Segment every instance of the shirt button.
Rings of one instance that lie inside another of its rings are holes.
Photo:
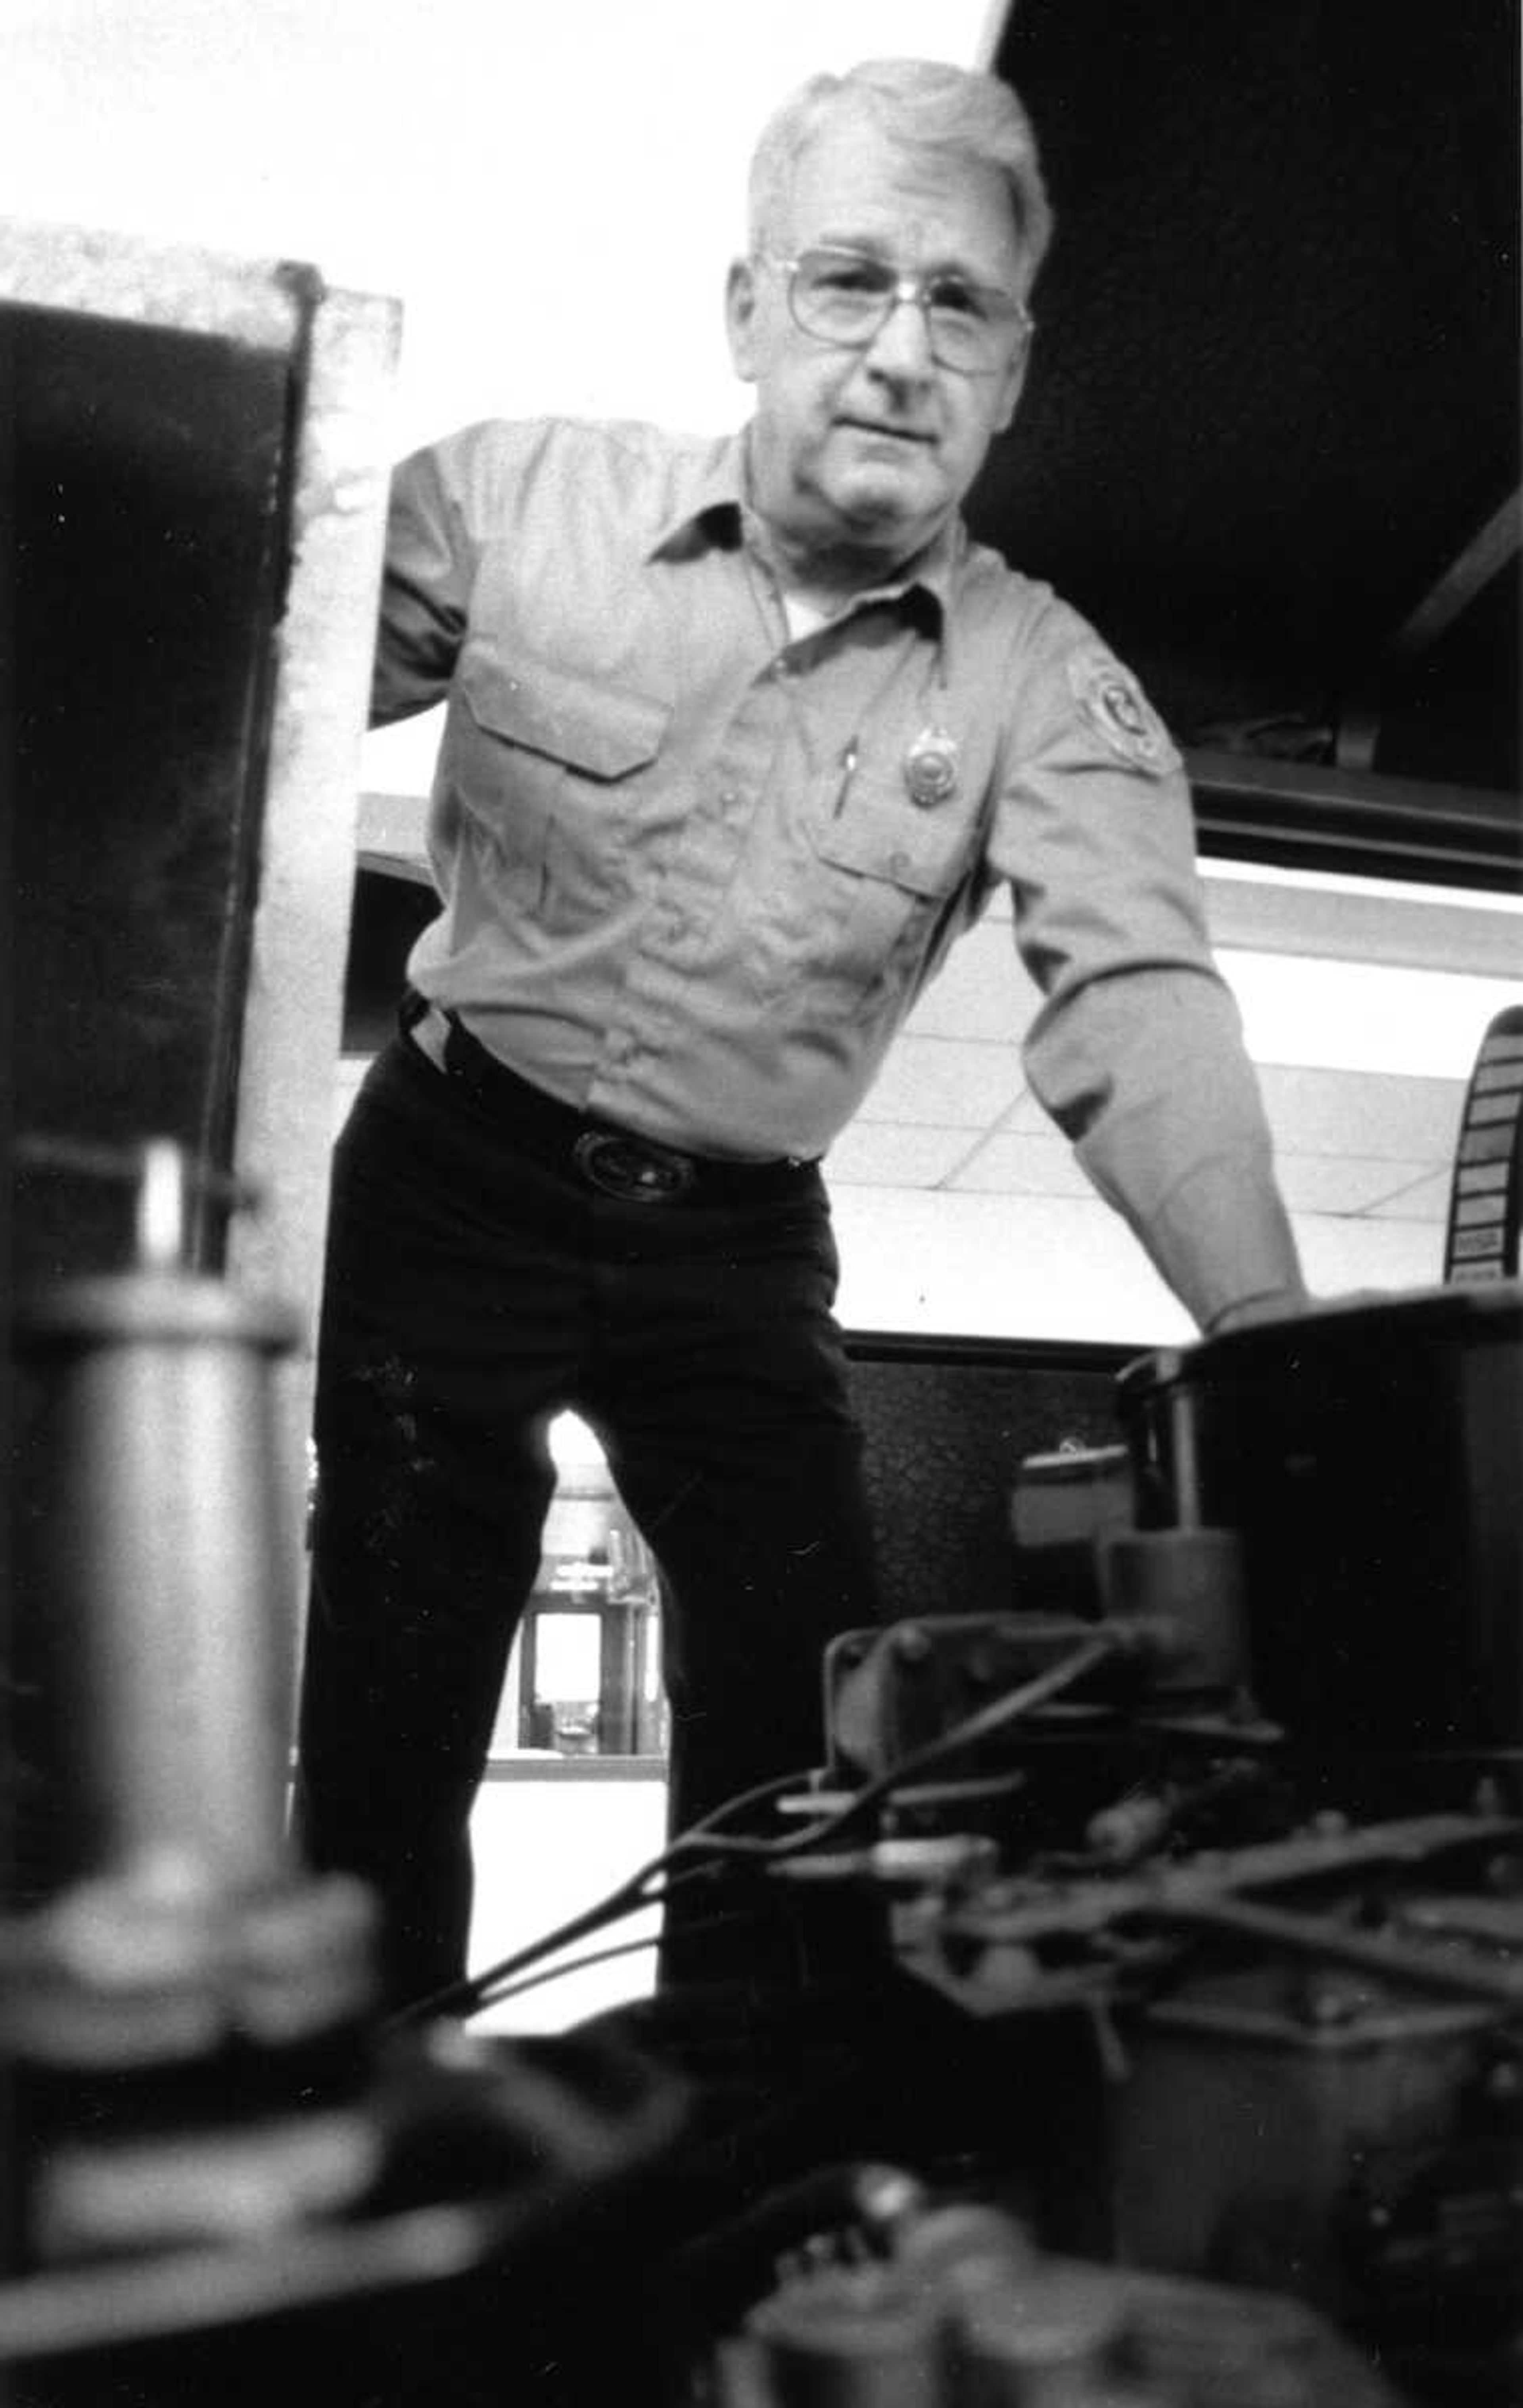
[[[901,850],[897,850],[889,855],[888,866],[891,874],[897,878],[904,876],[911,867],[909,855]]]

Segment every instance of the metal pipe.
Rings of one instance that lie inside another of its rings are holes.
[[[283,1593],[295,1561],[278,1478],[268,1373],[271,1359],[296,1342],[293,1315],[241,1299],[218,1282],[162,1268],[122,1277],[74,1280],[30,1300],[18,1316],[18,1354],[33,1397],[25,1426],[21,1609],[42,1694],[55,1883],[136,1865],[168,1866],[235,1892],[280,1878],[285,1869],[283,1813],[294,1668],[285,1661],[296,1616]],[[143,1206],[154,1251],[173,1234],[166,1164]]]

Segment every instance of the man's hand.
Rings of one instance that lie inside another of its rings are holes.
[[[1292,1319],[1317,1309],[1322,1301],[1303,1287],[1278,1290],[1243,1299],[1226,1308],[1211,1320],[1204,1334],[1210,1338],[1257,1324]]]
[[[1213,1319],[1205,1334],[1211,1338],[1240,1328],[1268,1322],[1290,1320],[1310,1313],[1318,1314],[1391,1305],[1401,1301],[1401,1291],[1360,1288],[1320,1297],[1301,1287],[1247,1298],[1227,1308]]]

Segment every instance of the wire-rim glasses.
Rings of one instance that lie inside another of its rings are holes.
[[[843,348],[868,348],[900,304],[910,302],[921,309],[931,357],[941,366],[970,376],[998,374],[1029,340],[1035,322],[1022,302],[1007,292],[946,269],[913,275],[873,254],[823,245],[788,258],[768,255],[786,279],[789,309],[799,329],[815,340]]]

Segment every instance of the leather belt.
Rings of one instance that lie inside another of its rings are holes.
[[[689,1154],[588,1117],[525,1081],[481,1044],[455,1014],[409,995],[400,1011],[404,1034],[433,1067],[469,1094],[478,1108],[532,1153],[596,1191],[624,1202],[656,1207],[682,1203],[744,1206],[804,1196],[817,1184],[817,1164],[789,1157],[751,1163]]]

